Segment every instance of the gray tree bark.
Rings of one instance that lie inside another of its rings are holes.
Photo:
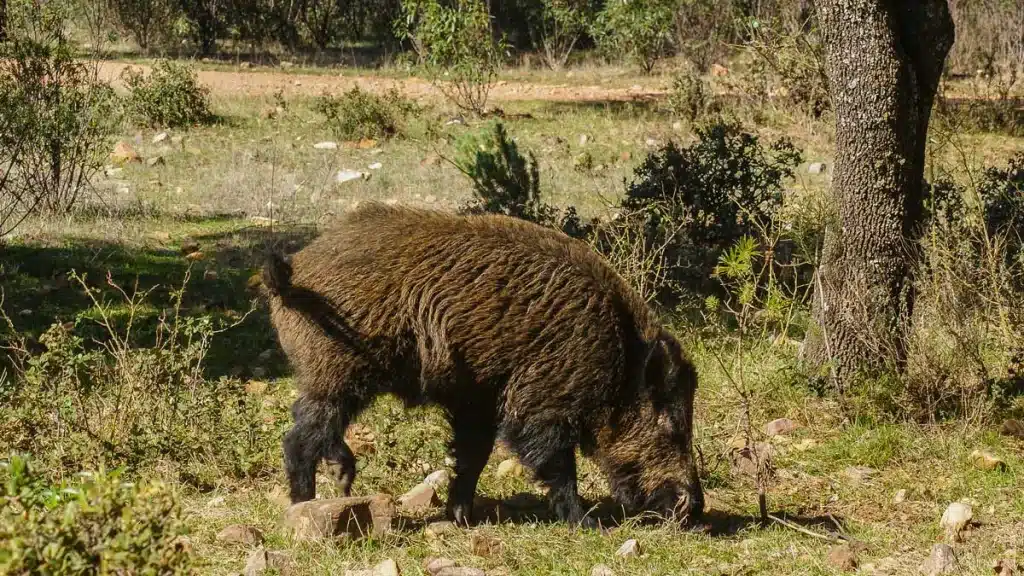
[[[832,192],[836,214],[826,230],[821,264],[816,278],[814,306],[817,329],[808,336],[806,355],[811,362],[827,368],[831,381],[842,390],[857,374],[902,367],[906,351],[906,336],[914,301],[915,239],[922,212],[925,147],[930,114],[944,65],[954,39],[954,27],[946,0],[816,0],[815,5],[825,47],[825,63],[836,124],[836,156]]]

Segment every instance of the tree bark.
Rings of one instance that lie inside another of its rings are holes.
[[[925,148],[929,119],[945,60],[954,40],[954,28],[946,0],[816,0],[815,5],[825,47],[825,63],[836,124],[836,157],[832,191],[835,213],[826,230],[821,263],[816,279],[813,309],[818,328],[809,335],[805,354],[812,363],[827,368],[832,383],[842,391],[858,373],[866,375],[880,369],[901,369],[905,359],[907,334],[913,305],[916,238],[922,212]]]
[[[7,0],[0,0],[0,42],[7,41]]]

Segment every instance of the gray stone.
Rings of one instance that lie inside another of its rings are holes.
[[[216,541],[228,544],[239,544],[247,546],[261,545],[264,541],[264,537],[261,531],[255,527],[237,524],[233,524],[226,527],[217,534]]]
[[[928,576],[937,576],[954,572],[957,564],[956,556],[953,548],[946,544],[938,543],[933,545],[929,558],[920,566],[920,572]]]
[[[634,539],[629,539],[620,546],[620,548],[616,551],[616,555],[620,557],[627,558],[635,557],[641,555],[641,548],[639,542]]]
[[[284,513],[284,525],[292,534],[296,540],[305,540],[328,539],[339,537],[359,538],[369,534],[380,535],[390,530],[391,521],[395,514],[395,504],[388,495],[367,496],[305,501],[290,506]]]
[[[827,164],[820,162],[809,164],[808,171],[811,174],[820,174],[824,173]]]

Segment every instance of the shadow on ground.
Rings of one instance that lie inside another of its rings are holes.
[[[39,336],[55,323],[77,322],[75,333],[89,342],[101,342],[110,336],[95,321],[96,309],[85,289],[71,274],[76,272],[94,292],[94,296],[114,313],[123,329],[128,319],[125,296],[119,292],[118,286],[129,295],[147,292],[133,322],[130,341],[134,346],[153,346],[159,315],[171,311],[174,291],[184,287],[180,314],[187,317],[208,316],[219,326],[243,320],[239,325],[215,337],[206,363],[207,377],[234,376],[253,376],[258,369],[269,378],[285,374],[286,364],[278,349],[258,284],[254,280],[266,251],[271,248],[293,253],[309,242],[315,234],[311,227],[278,228],[252,226],[194,235],[172,244],[170,238],[159,239],[161,247],[134,248],[123,244],[68,237],[55,244],[19,243],[0,247],[0,283],[4,296],[3,309],[12,321],[17,335],[25,339],[30,351],[40,351]],[[10,338],[5,326],[0,328],[0,341]]]
[[[476,496],[473,525],[524,524],[556,524],[560,522],[553,516],[544,497],[536,494],[523,492],[503,500],[499,500],[483,496]],[[762,525],[756,517],[736,514],[716,509],[706,511],[700,522],[688,530],[714,537],[729,537]],[[665,522],[662,518],[627,517],[620,506],[608,496],[592,506],[589,516],[597,520],[603,530],[613,530],[627,523],[652,526],[656,526]],[[829,537],[840,539],[836,534],[836,523],[841,520],[826,517],[785,516],[784,520],[790,524]],[[394,525],[397,529],[407,532],[418,532],[431,523],[448,519],[442,513],[426,518],[395,518]]]

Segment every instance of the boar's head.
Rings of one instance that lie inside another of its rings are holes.
[[[694,398],[697,385],[697,371],[685,356],[677,339],[662,329],[660,336],[648,348],[638,381],[630,391],[635,395],[612,410],[609,419],[598,435],[598,459],[611,486],[613,495],[620,504],[634,512],[652,512],[666,518],[674,519],[685,525],[695,522],[703,514],[704,498],[694,459],[692,444]]]

